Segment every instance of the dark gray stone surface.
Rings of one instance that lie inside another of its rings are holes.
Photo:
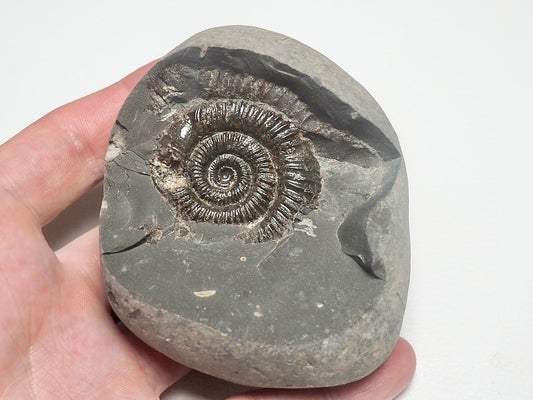
[[[269,31],[243,26],[228,26],[199,33],[176,48],[152,68],[126,100],[112,132],[107,154],[101,220],[101,240],[103,272],[110,304],[124,323],[139,337],[168,356],[197,370],[245,385],[269,387],[307,387],[336,385],[362,378],[378,367],[390,354],[399,336],[409,281],[409,248],[406,174],[397,137],[377,102],[354,80],[327,58],[297,41]]]

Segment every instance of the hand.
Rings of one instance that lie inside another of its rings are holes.
[[[100,260],[97,229],[93,229],[54,253],[42,234],[42,227],[102,179],[108,136],[122,103],[135,85],[152,65],[147,65],[112,86],[55,110],[30,126],[0,147],[0,399],[156,399],[171,384],[187,373],[188,369],[150,348],[113,320],[104,292],[100,269]],[[370,376],[358,382],[335,388],[291,391],[267,390],[241,395],[241,399],[299,398],[361,399],[391,399],[404,389],[414,373],[414,353],[407,342],[401,339],[388,361]]]

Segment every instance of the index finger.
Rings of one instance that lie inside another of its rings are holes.
[[[37,222],[42,226],[46,224],[97,182],[102,179],[105,153],[107,148],[109,134],[122,104],[139,80],[145,75],[155,62],[142,67],[118,82],[102,90],[54,110],[25,129],[0,147],[0,186],[11,192],[34,216]]]

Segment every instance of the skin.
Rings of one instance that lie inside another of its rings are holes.
[[[54,253],[42,234],[42,227],[102,179],[108,136],[122,103],[136,84],[154,63],[141,68],[112,86],[55,110],[31,125],[0,147],[0,321],[0,399],[157,399],[164,390],[187,373],[188,369],[148,347],[114,320],[105,296],[100,271],[98,231],[93,229]],[[262,390],[235,396],[239,400],[302,399],[331,399],[384,400],[392,399],[405,389],[414,374],[415,358],[412,347],[401,338],[389,359],[375,372],[363,380],[339,387],[303,390]]]

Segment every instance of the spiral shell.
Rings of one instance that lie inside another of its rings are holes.
[[[321,186],[319,165],[314,155],[312,145],[286,116],[264,103],[231,99],[202,101],[187,108],[158,138],[159,147],[154,156],[152,174],[156,186],[175,208],[177,216],[185,220],[221,224],[247,224],[247,231],[242,235],[243,239],[259,242],[278,238],[290,229],[292,223],[297,216],[316,207]]]

